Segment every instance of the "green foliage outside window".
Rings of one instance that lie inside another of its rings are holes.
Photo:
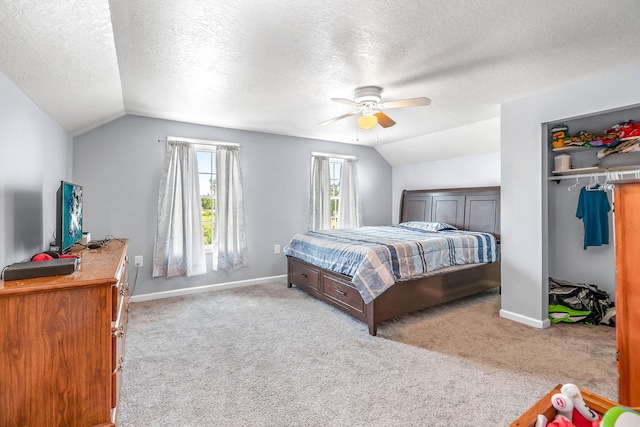
[[[204,245],[210,245],[213,243],[214,227],[214,220],[213,200],[210,198],[206,198],[201,198],[202,216],[202,221],[204,233]]]
[[[202,220],[204,245],[212,245],[216,229],[215,212],[215,205],[217,185],[216,178],[216,155],[214,150],[197,150],[198,159]]]
[[[330,160],[330,199],[331,221],[331,228],[334,229],[338,227],[338,207],[339,203],[340,191],[341,171],[342,165],[341,161]]]

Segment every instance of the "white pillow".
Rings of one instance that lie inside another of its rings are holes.
[[[427,231],[431,231],[436,232],[434,231],[451,230],[456,230],[458,229],[454,226],[446,223],[436,222],[408,221],[410,222],[404,222],[399,224],[399,225],[412,228],[415,228]]]

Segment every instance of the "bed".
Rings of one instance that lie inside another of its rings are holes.
[[[467,296],[500,286],[499,244],[500,240],[500,187],[482,187],[433,190],[406,190],[402,193],[399,224],[382,227],[363,227],[365,237],[355,234],[358,229],[321,233],[297,233],[285,249],[288,266],[288,287],[295,286],[366,323],[370,334],[376,336],[378,323],[412,312]],[[379,261],[381,253],[414,251],[409,259],[422,258],[425,253],[431,253],[434,245],[448,248],[448,252],[435,260],[422,262],[425,272],[416,267],[421,263],[410,261],[403,271],[399,264],[407,264],[406,260],[401,262],[394,258],[389,259],[397,265],[384,265],[388,260]],[[341,251],[340,262],[320,260],[317,252],[306,252],[305,246],[319,248],[318,239],[335,239],[332,250]],[[448,243],[432,243],[411,237],[409,243],[390,244],[394,233],[401,236],[406,232],[414,232],[440,237]],[[469,248],[451,248],[452,242],[457,240],[475,242],[472,255],[461,262],[459,254],[469,252]],[[379,242],[384,248],[371,258],[373,239],[378,233],[391,233],[391,237],[384,235]],[[368,272],[361,272],[360,262],[368,260]],[[375,273],[381,276],[377,284],[369,275]],[[361,248],[352,245],[355,240],[362,240]],[[440,262],[446,258],[451,258],[450,262]],[[353,257],[358,259],[344,262]]]

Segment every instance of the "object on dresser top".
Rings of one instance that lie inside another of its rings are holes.
[[[107,245],[115,238],[108,237],[104,238],[106,239],[90,241],[87,245],[86,247],[89,249],[98,249]],[[117,240],[119,239],[114,239]]]
[[[63,254],[59,254],[59,253],[55,251],[50,250],[34,255],[31,259],[31,261],[45,261],[55,259],[65,259],[63,258],[77,259],[76,255]]]
[[[39,261],[29,261],[13,264],[6,267],[3,273],[4,280],[17,280],[31,278],[70,274],[74,272],[77,262],[77,258],[74,257],[70,258],[64,258]]]

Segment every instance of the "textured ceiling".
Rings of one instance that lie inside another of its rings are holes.
[[[0,8],[0,70],[72,135],[78,135],[126,113],[202,124],[342,142],[394,147],[386,151],[401,153],[403,140],[415,153],[422,138],[429,139],[429,135],[459,135],[453,130],[474,122],[489,124],[477,128],[495,129],[501,103],[640,61],[639,0],[543,0],[533,1],[439,0],[325,0],[321,1],[249,0],[221,1],[199,0],[2,0]],[[357,131],[355,116],[321,127],[317,123],[351,111],[349,106],[330,101],[331,97],[352,98],[353,88],[366,85],[383,86],[383,101],[426,96],[432,100],[431,106],[386,111],[398,124],[391,128]]]

